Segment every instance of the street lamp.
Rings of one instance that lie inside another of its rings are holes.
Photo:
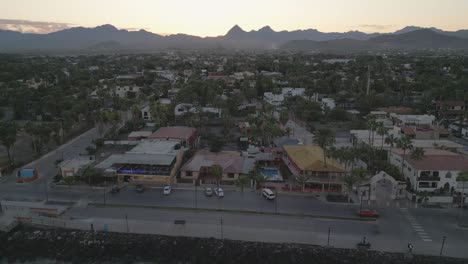
[[[447,236],[443,236],[442,243],[440,251],[440,256],[444,255],[443,254],[443,250],[445,245],[446,237]]]
[[[365,194],[362,190],[361,192],[360,207],[359,213],[361,216],[362,209],[363,199],[365,195]]]

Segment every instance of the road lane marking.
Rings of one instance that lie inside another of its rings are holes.
[[[400,208],[400,211],[403,216],[406,217],[414,231],[415,231],[422,241],[427,242],[432,242],[432,240],[429,236],[425,231],[422,226],[418,223],[415,217],[411,215],[407,208]]]

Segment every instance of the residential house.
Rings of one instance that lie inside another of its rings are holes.
[[[220,180],[222,184],[234,184],[236,179],[242,175],[247,175],[255,168],[255,159],[244,157],[241,156],[239,152],[225,151],[218,153],[214,153],[207,150],[200,150],[181,168],[180,173],[181,179],[186,180],[191,180],[195,185],[197,181],[201,184],[215,184]],[[223,171],[221,179],[217,179],[216,176],[211,173],[211,168],[215,165],[219,165]]]
[[[198,144],[198,134],[195,128],[188,127],[182,126],[175,126],[171,127],[161,127],[148,138],[153,139],[157,139],[176,140],[180,141],[180,142],[183,147],[192,148],[196,147]]]
[[[464,114],[466,110],[466,103],[463,101],[437,101],[435,105],[436,107],[436,112],[437,116],[441,119],[455,119],[459,118],[459,116]]]
[[[83,172],[83,169],[87,167],[95,161],[95,158],[92,156],[80,156],[80,157],[62,161],[62,162],[58,164],[59,171],[61,176],[65,177],[78,176]]]
[[[152,132],[150,131],[134,131],[130,133],[127,138],[130,141],[136,141],[149,138],[152,134]]]
[[[243,135],[248,135],[250,132],[250,126],[249,122],[240,122],[239,121],[238,126],[240,130]]]
[[[283,162],[289,169],[293,175],[301,175],[306,177],[306,187],[316,189],[323,191],[327,190],[340,191],[342,190],[344,185],[343,178],[346,173],[345,169],[335,160],[330,158],[326,158],[326,164],[324,161],[324,155],[323,150],[320,146],[306,145],[299,145],[295,146],[283,146]]]
[[[141,88],[137,86],[134,85],[130,86],[131,85],[128,85],[124,86],[116,86],[114,89],[114,96],[116,96],[122,98],[131,96],[132,93],[134,95],[132,96],[137,96]]]
[[[468,171],[468,159],[459,154],[445,150],[437,149],[425,149],[425,151],[423,159],[419,160],[412,159],[409,151],[406,151],[405,155],[403,155],[403,149],[392,149],[390,156],[390,163],[400,168],[403,166],[403,175],[414,191],[437,191],[447,193],[451,192],[452,190],[461,191],[461,185],[456,180],[459,172],[464,171]]]

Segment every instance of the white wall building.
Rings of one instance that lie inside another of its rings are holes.
[[[128,86],[116,86],[114,89],[114,96],[119,96],[117,97],[123,98],[128,96],[129,92],[132,92],[136,94],[137,96],[141,88],[137,86],[130,86],[126,85]]]
[[[468,159],[458,154],[444,150],[436,149],[426,149],[424,158],[420,160],[415,160],[411,159],[409,151],[404,155],[405,159],[403,165],[403,172],[405,179],[409,180],[414,191],[434,191],[438,189],[449,193],[452,189],[456,191],[461,191],[462,187],[461,183],[456,181],[459,172],[468,170]],[[393,149],[390,155],[390,163],[400,168],[402,167],[403,150],[399,149]],[[468,193],[468,188],[464,191]]]

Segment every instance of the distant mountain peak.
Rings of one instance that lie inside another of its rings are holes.
[[[98,29],[110,31],[117,31],[118,29],[114,26],[110,24],[106,24],[99,26],[95,27],[95,29]]]
[[[258,32],[266,32],[270,33],[271,32],[275,32],[271,27],[267,25],[268,26],[265,26],[258,30]]]
[[[246,33],[240,26],[236,24],[236,25],[231,28],[227,33],[226,35],[228,36],[237,35],[241,34]]]

